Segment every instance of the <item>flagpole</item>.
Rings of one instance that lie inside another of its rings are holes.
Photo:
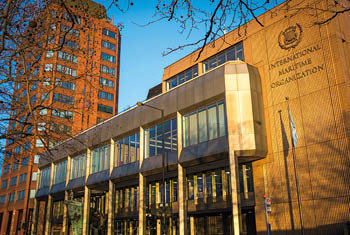
[[[293,163],[294,167],[295,181],[296,185],[298,202],[299,210],[300,223],[301,225],[302,235],[304,235],[304,226],[303,221],[302,208],[300,194],[300,190],[296,166],[295,147],[293,137],[292,123],[289,104],[289,97],[285,97],[286,101],[287,101],[288,113],[289,122],[291,138],[292,149]]]

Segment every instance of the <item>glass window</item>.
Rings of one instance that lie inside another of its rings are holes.
[[[29,157],[25,157],[27,158],[23,158],[21,161],[21,166],[27,166],[29,163]]]
[[[35,155],[34,158],[34,164],[38,164],[39,163],[40,155]]]
[[[46,167],[48,168],[44,168],[41,170],[40,183],[39,188],[41,188],[48,187],[50,183],[50,175],[51,167]]]
[[[98,97],[102,99],[106,99],[112,101],[114,100],[114,94],[108,92],[100,91],[98,93]]]
[[[16,161],[12,163],[12,170],[15,170],[19,168],[19,160],[16,160]]]
[[[13,202],[15,199],[15,193],[12,193],[8,194],[8,202]]]
[[[3,171],[3,173],[8,173],[10,169],[10,165],[5,165]]]
[[[23,173],[25,174],[21,174],[19,180],[19,185],[21,183],[25,183],[27,180],[27,173]]]
[[[42,140],[41,139],[37,139],[36,142],[36,147],[44,147],[44,144]]]
[[[148,158],[162,153],[162,125],[160,124],[158,125],[145,130],[145,158]],[[164,147],[165,152],[174,151],[172,150],[177,150],[177,120],[175,117],[174,119],[164,122]]]
[[[92,154],[91,163],[91,174],[102,171],[108,169],[109,169],[110,150],[110,145],[107,145],[100,147],[93,150],[91,154]]]
[[[52,71],[53,69],[53,64],[45,64],[44,71],[48,72],[46,71]]]
[[[99,80],[99,84],[102,86],[107,86],[113,88],[114,88],[114,81],[109,80],[104,78],[100,78]]]
[[[111,31],[107,29],[103,29],[102,32],[102,34],[112,38],[115,39],[116,39],[116,33]]]
[[[116,51],[116,45],[107,41],[102,40],[102,47],[115,51]]]
[[[61,134],[66,134],[71,135],[72,129],[72,127],[70,126],[62,125],[64,124],[51,123],[50,126],[50,130],[56,133]]]
[[[113,68],[107,67],[109,66],[103,65],[101,63],[100,68],[100,72],[106,73],[114,76],[115,74],[115,69]]]
[[[78,61],[78,57],[74,55],[70,54],[66,52],[58,51],[57,58],[59,58],[70,62],[77,63]]]
[[[36,189],[35,191],[35,189],[31,189],[30,192],[30,198],[35,198]]]
[[[39,115],[44,116],[46,116],[48,111],[48,109],[44,108],[40,110]]]
[[[115,56],[107,54],[108,53],[101,52],[101,59],[104,60],[108,61],[112,63],[115,63],[116,61],[116,60]]]
[[[79,178],[85,176],[86,172],[86,153],[84,153],[72,158],[71,161],[71,171],[70,178],[72,179]]]
[[[57,93],[53,93],[53,101],[57,101],[59,102],[68,104],[73,105],[74,103],[74,98],[70,96]]]
[[[79,44],[73,41],[66,39],[65,39],[61,37],[60,39],[59,37],[59,44],[62,44],[60,45],[64,44],[64,45],[75,49],[79,49]]]
[[[0,204],[4,204],[6,199],[6,195],[2,195],[1,197],[0,195]]]
[[[67,160],[63,160],[65,161],[60,162],[56,164],[55,163],[55,168],[54,183],[56,184],[61,183],[66,181],[67,167]]]
[[[226,61],[235,60],[240,59],[238,60],[244,61],[243,50],[243,46],[242,42],[239,43],[225,50],[219,54],[212,57],[203,62],[204,73],[205,72],[206,72],[226,62]]]
[[[140,142],[139,137],[139,133],[137,133],[115,141],[115,166],[121,166],[124,164],[126,164],[137,161],[139,160]]]
[[[3,179],[1,186],[2,189],[6,189],[8,186],[8,179],[4,180]]]
[[[193,200],[194,198],[194,181],[193,176],[189,176],[187,180],[188,186],[187,191],[188,189],[188,200]]]
[[[73,118],[73,113],[72,111],[64,110],[57,109],[53,109],[52,112],[52,116],[63,118],[69,119],[72,120]]]
[[[108,106],[106,105],[98,104],[98,111],[104,112],[107,113],[113,114],[113,107]]]
[[[168,90],[173,88],[181,84],[186,81],[190,80],[198,76],[198,69],[197,65],[196,65],[173,77],[167,80],[167,88]]]
[[[226,122],[224,108],[224,101],[219,102],[209,106],[183,116],[183,143],[184,147],[185,147],[217,138],[226,135]]]
[[[54,56],[54,52],[52,51],[47,51],[46,53],[46,57],[49,58],[53,57]]]
[[[72,35],[76,37],[79,37],[80,35],[80,31],[76,29],[73,29],[72,27],[62,24],[61,25],[60,29],[62,33],[63,32],[67,32]]]
[[[10,181],[10,186],[15,186],[17,183],[17,176],[13,177],[12,177]]]
[[[61,73],[75,77],[77,76],[76,70],[73,69],[66,66],[62,66],[64,65],[57,64],[56,66],[56,70],[57,72],[61,72]]]
[[[17,192],[17,200],[24,200],[25,194],[25,190],[24,190]]]
[[[37,172],[33,172],[32,175],[32,181],[36,181],[37,179]]]

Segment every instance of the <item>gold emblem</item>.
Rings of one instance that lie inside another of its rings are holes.
[[[279,46],[283,49],[287,50],[291,48],[295,48],[300,42],[302,38],[302,31],[303,33],[301,26],[297,23],[296,22],[296,26],[291,26],[286,29],[283,31],[281,31],[278,38]]]

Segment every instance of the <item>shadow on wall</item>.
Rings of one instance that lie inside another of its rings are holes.
[[[307,146],[300,145],[296,149],[296,166],[300,187],[300,193],[302,204],[302,215],[304,226],[305,234],[327,234],[331,235],[344,234],[350,235],[350,179],[349,175],[350,171],[350,167],[348,144],[345,135],[334,138],[330,138],[326,141],[321,142],[316,140],[317,136],[323,136],[329,133],[329,126],[323,127],[315,123],[312,135],[305,137],[305,133],[298,133],[303,138]],[[295,180],[289,123],[288,119],[282,119],[281,113],[279,113],[282,143],[283,147],[283,153],[273,153],[274,160],[267,168],[268,176],[267,176],[269,195],[272,201],[272,215],[269,217],[273,235],[278,234],[301,234],[299,212]],[[344,124],[340,121],[330,124],[338,128]],[[266,234],[266,231],[258,231],[257,234]]]

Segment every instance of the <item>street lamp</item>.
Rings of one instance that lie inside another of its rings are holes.
[[[137,102],[137,106],[147,106],[147,107],[155,109],[161,112],[161,116],[162,134],[162,199],[163,203],[162,210],[162,224],[161,228],[162,234],[166,235],[165,234],[165,186],[165,155],[164,136],[164,110],[150,105],[145,104],[141,102]]]

